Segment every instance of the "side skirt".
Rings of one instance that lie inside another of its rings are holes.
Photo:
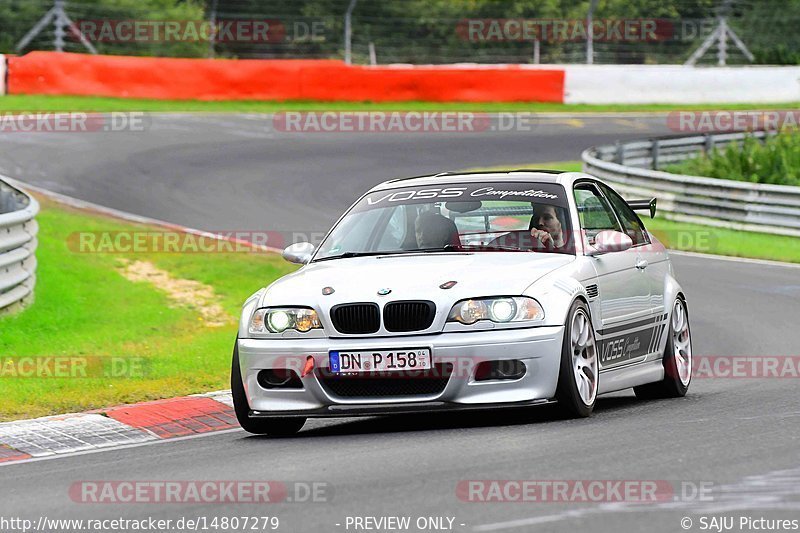
[[[659,381],[664,378],[664,370],[661,358],[654,360],[631,365],[627,365],[623,367],[609,369],[600,373],[598,394],[602,394],[626,389],[645,384]]]

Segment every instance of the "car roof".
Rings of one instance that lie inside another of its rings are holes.
[[[383,190],[414,186],[444,185],[459,183],[510,182],[550,183],[563,185],[567,187],[579,179],[596,179],[595,177],[581,172],[570,172],[554,170],[528,169],[488,171],[476,172],[445,172],[433,175],[427,175],[390,180],[375,186],[372,190]]]

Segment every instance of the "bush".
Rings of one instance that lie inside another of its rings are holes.
[[[732,143],[724,147],[715,149],[708,154],[668,167],[669,172],[759,183],[800,186],[800,131],[786,131],[763,141],[753,137],[747,137],[742,144]]]

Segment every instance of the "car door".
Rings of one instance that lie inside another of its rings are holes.
[[[643,271],[648,282],[650,293],[650,307],[652,315],[659,316],[664,313],[664,298],[665,280],[668,269],[667,254],[663,246],[653,244],[641,220],[620,195],[605,184],[600,184],[601,189],[608,199],[617,214],[626,234],[630,236],[633,242],[633,248],[636,252],[636,266]]]
[[[638,253],[629,250],[603,254],[591,257],[597,276],[602,327],[596,331],[600,342],[601,364],[604,368],[623,364],[638,356],[639,349],[648,345],[650,341],[628,333],[637,328],[643,320],[651,320],[650,285],[644,273],[636,266]],[[607,230],[622,231],[622,227],[613,208],[594,182],[577,182],[574,188],[574,195],[582,231],[589,244],[593,245],[595,236],[601,231]]]

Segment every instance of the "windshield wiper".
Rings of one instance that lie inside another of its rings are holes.
[[[444,248],[448,249],[459,250],[473,250],[498,251],[527,252],[519,248],[489,244],[467,244],[465,245],[448,245]]]
[[[447,245],[440,248],[431,248],[417,249],[384,251],[362,252],[345,252],[341,254],[319,258],[314,260],[313,262],[323,261],[348,258],[372,256],[399,255],[405,254],[443,252],[454,251],[459,251],[460,246],[452,245]]]
[[[349,258],[369,256],[383,255],[388,252],[344,252],[344,253],[336,255],[319,258],[316,259],[312,262],[324,261],[329,260]]]

